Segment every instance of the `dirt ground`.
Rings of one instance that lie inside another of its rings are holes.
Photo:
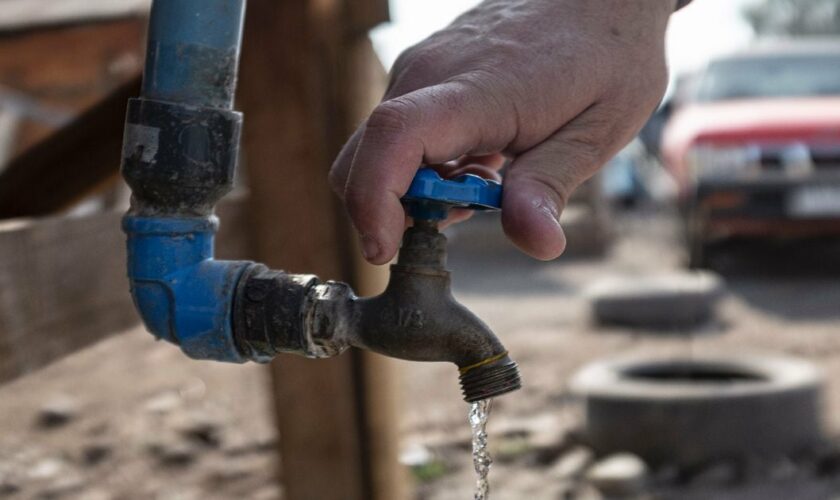
[[[654,332],[593,326],[582,291],[595,280],[619,272],[656,272],[680,267],[682,258],[675,219],[668,211],[647,209],[615,217],[616,242],[605,258],[564,258],[552,263],[539,263],[520,256],[497,237],[485,238],[490,220],[454,232],[450,259],[456,295],[498,333],[522,368],[523,390],[495,400],[489,426],[491,445],[497,459],[491,472],[491,499],[601,499],[601,495],[574,474],[562,473],[560,463],[575,449],[583,416],[581,406],[568,390],[570,375],[589,361],[612,354],[647,353],[688,355],[709,352],[767,352],[794,355],[814,360],[825,372],[824,410],[829,435],[840,434],[840,251],[828,244],[779,248],[756,244],[731,249],[716,262],[729,287],[716,320],[691,331]],[[257,366],[230,366],[188,361],[175,347],[155,342],[139,329],[105,341],[40,372],[0,388],[0,498],[170,499],[283,498],[275,480],[274,433],[266,394],[267,370]],[[460,399],[456,370],[449,365],[401,363],[405,392],[413,397],[402,401],[405,459],[414,462],[417,499],[440,500],[473,498],[466,405]],[[840,453],[798,460],[783,456],[774,464],[723,466],[686,475],[667,467],[651,471],[647,490],[639,498],[686,499],[840,499]]]

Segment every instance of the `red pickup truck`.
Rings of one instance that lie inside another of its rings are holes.
[[[666,167],[677,181],[682,211],[685,216],[690,263],[694,267],[706,266],[709,247],[714,243],[732,237],[759,237],[796,238],[840,235],[840,42],[790,42],[757,48],[711,62],[697,81],[690,101],[675,111],[665,128],[662,140],[662,156]]]

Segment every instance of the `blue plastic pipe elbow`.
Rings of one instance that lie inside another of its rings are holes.
[[[236,285],[243,271],[253,263],[236,261],[218,261],[213,259],[214,235],[219,223],[214,216],[204,218],[128,217],[123,220],[123,227],[128,236],[128,272],[135,304],[148,330],[157,337],[179,345],[186,354],[193,358],[237,362],[246,361],[236,348],[232,328],[233,301]]]

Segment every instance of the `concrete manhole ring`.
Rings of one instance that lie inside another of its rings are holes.
[[[808,362],[796,359],[752,355],[659,359],[623,358],[595,362],[583,368],[572,380],[572,390],[584,399],[586,410],[586,435],[594,449],[600,453],[627,451],[637,454],[652,464],[667,463],[694,465],[717,459],[762,455],[769,456],[791,453],[805,449],[821,439],[819,408],[821,379],[818,370]]]

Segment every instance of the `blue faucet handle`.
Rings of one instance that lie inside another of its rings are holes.
[[[445,219],[450,208],[462,208],[476,210],[501,210],[502,188],[501,183],[483,178],[472,174],[465,174],[452,179],[443,179],[437,172],[430,168],[425,167],[418,170],[407,192],[402,199],[408,215],[416,219],[439,220]]]

